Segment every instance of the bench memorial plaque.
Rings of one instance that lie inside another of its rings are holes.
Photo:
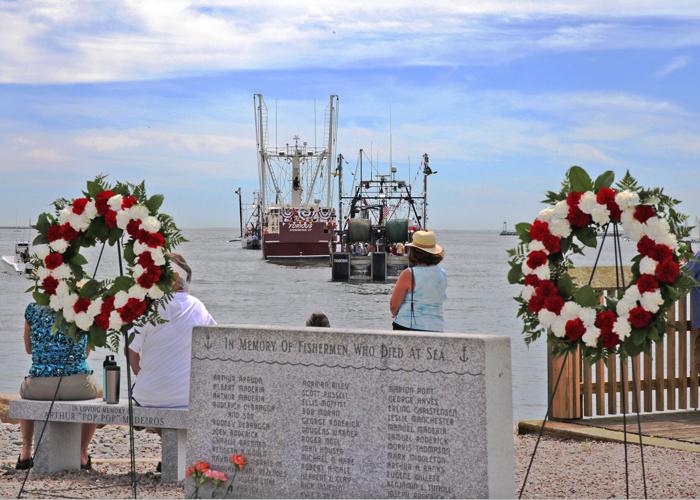
[[[385,332],[311,328],[297,329],[251,326],[195,327],[193,338],[187,457],[188,465],[200,459],[229,474],[234,470],[228,458],[232,453],[245,453],[249,466],[236,477],[233,494],[238,497],[310,497],[423,498],[513,497],[513,448],[509,338],[497,336],[411,332]],[[192,481],[188,482],[188,494],[192,494]]]

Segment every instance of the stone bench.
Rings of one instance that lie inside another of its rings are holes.
[[[125,400],[118,404],[107,404],[100,399],[81,401],[55,401],[38,453],[35,457],[34,472],[41,474],[49,474],[57,471],[80,469],[80,439],[82,423],[128,425],[128,404]],[[152,427],[161,429],[162,444],[161,457],[162,466],[161,482],[174,482],[184,479],[188,409],[170,408],[147,408],[134,405],[134,425],[138,427]],[[35,443],[41,433],[42,427],[50,406],[50,401],[16,400],[10,402],[10,414],[11,418],[35,420]]]

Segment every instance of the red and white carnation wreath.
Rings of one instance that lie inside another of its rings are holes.
[[[56,314],[56,326],[74,337],[80,332],[88,334],[92,346],[104,346],[109,333],[127,332],[133,326],[160,321],[155,303],[167,300],[172,292],[173,273],[166,254],[184,239],[170,216],[157,212],[164,198],[158,194],[147,199],[143,182],[138,185],[118,183],[113,188],[105,182],[103,176],[87,183],[87,189],[82,196],[71,200],[61,199],[54,202],[55,214],[41,213],[35,226],[39,234],[33,242],[33,262],[36,267],[30,276],[36,283],[30,288],[37,303],[50,306]],[[112,245],[122,238],[125,232],[130,238],[124,246],[124,258],[127,264],[127,274],[111,280],[102,281],[86,278],[83,266],[88,262],[80,253],[81,248],[107,242]],[[118,344],[119,335],[115,335],[111,343],[113,347]]]
[[[581,346],[585,357],[597,359],[615,351],[633,356],[650,347],[652,342],[659,340],[666,330],[666,312],[680,295],[679,289],[694,286],[694,280],[683,273],[680,264],[682,257],[688,257],[689,246],[682,240],[688,237],[690,230],[684,223],[687,218],[673,209],[679,202],[665,195],[662,189],[642,189],[629,174],[613,188],[614,172],[606,172],[593,181],[581,167],[571,167],[560,192],[548,192],[547,204],[551,205],[542,210],[532,224],[523,223],[516,226],[522,246],[509,252],[511,269],[508,278],[510,283],[524,285],[516,300],[519,305],[518,315],[523,318],[526,343],[534,341],[544,330],[548,331],[557,351],[564,352]],[[632,281],[619,297],[607,297],[604,302],[590,286],[576,287],[567,272],[573,265],[569,255],[582,252],[584,246],[597,247],[597,231],[607,229],[608,224],[620,224],[627,238],[636,242],[638,254],[632,260]]]

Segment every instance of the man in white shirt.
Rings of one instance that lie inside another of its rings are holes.
[[[174,297],[160,311],[160,316],[168,322],[155,326],[148,324],[140,328],[129,347],[129,354],[131,366],[136,377],[133,387],[133,399],[139,405],[149,407],[187,407],[189,402],[189,384],[190,380],[192,328],[196,326],[215,325],[216,323],[201,301],[188,293],[188,285],[191,280],[191,269],[180,254],[170,254],[171,262],[175,267],[176,281]]]

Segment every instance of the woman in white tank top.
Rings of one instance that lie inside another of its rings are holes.
[[[392,294],[390,302],[394,330],[444,331],[443,305],[446,299],[447,275],[445,271],[439,264],[443,260],[444,249],[437,243],[435,235],[432,231],[417,231],[413,236],[413,242],[407,245],[409,251],[408,255],[410,267],[406,269],[400,274]]]

